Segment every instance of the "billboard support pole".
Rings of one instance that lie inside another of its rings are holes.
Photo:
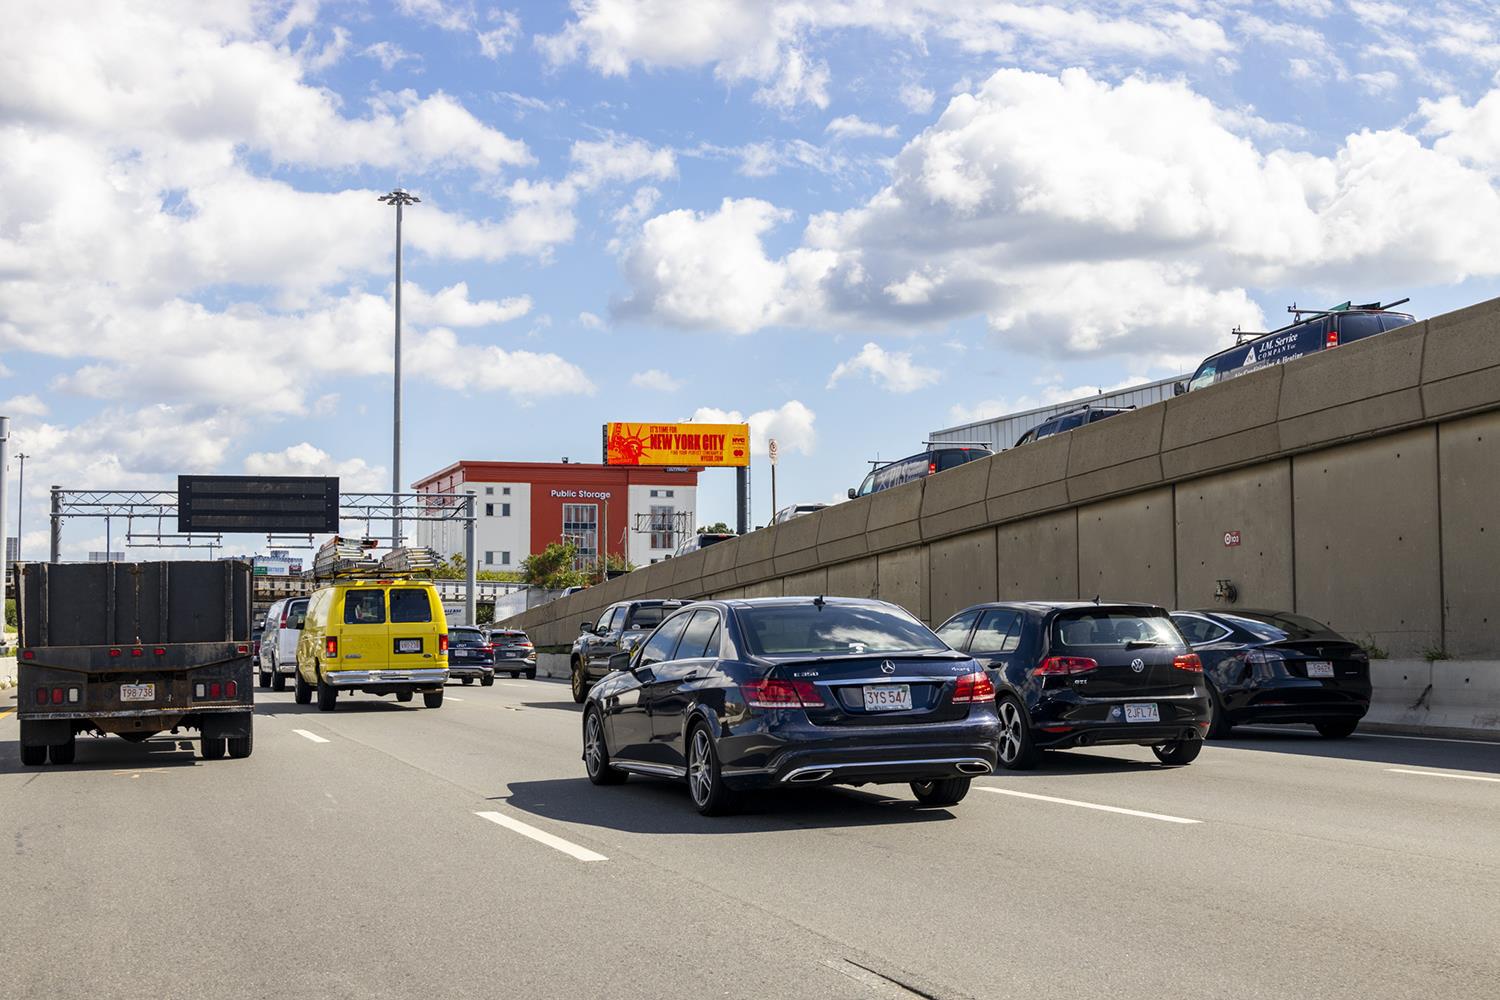
[[[736,480],[736,502],[737,534],[744,535],[748,533],[749,512],[748,508],[749,492],[748,467],[742,466],[735,468]]]

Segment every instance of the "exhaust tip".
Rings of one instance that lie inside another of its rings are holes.
[[[831,769],[820,769],[796,774],[788,779],[788,783],[806,783],[819,781],[827,777],[832,773]]]
[[[991,769],[986,763],[977,762],[965,762],[957,764],[957,768],[961,773],[970,774],[982,774],[989,773]]]
[[[1077,741],[1077,746],[1084,747],[1091,745],[1094,741],[1094,737],[1089,734],[1083,734]]]

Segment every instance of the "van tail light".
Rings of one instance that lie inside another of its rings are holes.
[[[1173,668],[1201,674],[1203,671],[1203,666],[1201,660],[1197,654],[1190,653],[1188,654],[1176,656],[1173,661]]]
[[[995,690],[989,677],[985,672],[979,671],[958,677],[953,697],[953,704],[983,703],[994,699]]]
[[[820,709],[829,707],[815,684],[807,680],[793,681],[768,678],[749,682],[740,687],[747,705],[758,708],[783,709],[794,709],[803,708]]]
[[[1095,670],[1099,667],[1097,661],[1091,658],[1062,656],[1045,658],[1032,672],[1033,676],[1060,676],[1087,673]]]
[[[439,654],[447,653],[449,646],[448,634],[443,633],[438,636],[438,650]]]
[[[937,463],[929,461],[929,475],[936,473],[937,469]]]
[[[1330,327],[1326,337],[1325,347],[1329,348],[1334,347],[1339,345],[1339,339],[1336,327]]]
[[[289,613],[290,609],[289,604],[284,607],[279,619],[279,627],[284,628],[286,627],[289,619]]]
[[[325,637],[325,655],[330,658],[338,656],[338,639],[335,637]]]

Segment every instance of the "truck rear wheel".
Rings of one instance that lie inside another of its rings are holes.
[[[247,730],[246,735],[242,737],[228,737],[228,753],[231,758],[240,759],[249,757],[253,751],[253,728]]]
[[[20,757],[22,765],[33,767],[41,766],[46,762],[48,749],[46,745],[30,746],[23,744],[20,748]]]
[[[226,738],[201,738],[200,743],[200,755],[202,760],[214,760],[223,758],[226,752],[227,746]]]
[[[298,704],[308,704],[311,702],[312,690],[303,677],[299,667],[294,677],[294,701]]]
[[[76,738],[71,734],[65,743],[51,745],[47,750],[53,765],[66,765],[74,763],[76,752]]]

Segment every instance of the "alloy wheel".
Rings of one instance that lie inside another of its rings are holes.
[[[600,725],[598,715],[591,713],[588,718],[585,729],[585,761],[587,769],[590,775],[598,775],[601,766],[602,753]]]
[[[695,802],[700,805],[708,801],[713,789],[712,762],[711,750],[708,733],[700,727],[694,734],[689,764],[689,781],[691,793]]]
[[[1023,733],[1024,722],[1015,703],[1007,700],[1000,705],[1001,730],[999,750],[1002,761],[1007,764],[1013,763],[1019,756],[1023,743]]]

